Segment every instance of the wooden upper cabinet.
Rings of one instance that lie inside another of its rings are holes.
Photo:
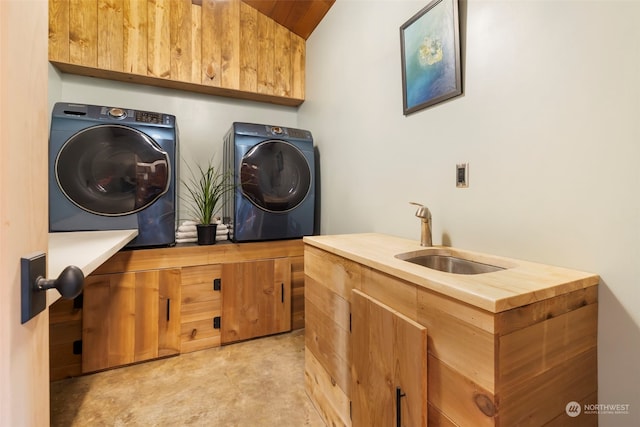
[[[240,0],[204,0],[200,2],[189,0],[49,0],[49,62],[64,72],[236,98],[296,106],[304,102],[305,72],[305,39]]]

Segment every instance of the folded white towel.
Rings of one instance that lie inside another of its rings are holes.
[[[195,237],[190,237],[188,238],[176,238],[176,243],[193,243],[197,242],[197,238]],[[228,240],[228,236],[226,234],[224,235],[217,235],[216,237],[216,241],[224,241]]]
[[[181,231],[176,232],[176,238],[180,239],[187,238],[193,238],[197,237],[197,231],[195,230],[193,231],[189,231],[185,232]]]
[[[192,243],[197,242],[197,238],[177,238],[176,241],[176,243]]]
[[[191,220],[187,220],[182,222],[182,224],[178,227],[177,231],[184,232],[188,232],[197,230],[196,229],[196,222]]]

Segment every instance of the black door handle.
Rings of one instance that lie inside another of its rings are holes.
[[[58,290],[64,299],[74,299],[82,292],[84,281],[84,275],[81,269],[75,266],[69,266],[64,269],[56,279],[46,279],[46,253],[36,253],[26,257],[22,257],[20,261],[21,281],[21,323],[23,324],[41,312],[47,307],[46,298],[46,290],[54,288]]]
[[[402,392],[401,388],[397,386],[396,391],[396,427],[402,427],[402,423],[401,402],[402,397],[406,396],[406,394]]]
[[[35,281],[34,286],[36,291],[41,291],[54,288],[58,290],[64,299],[72,299],[78,296],[82,292],[84,281],[84,275],[81,269],[72,265],[65,268],[56,279],[46,279],[40,275]]]

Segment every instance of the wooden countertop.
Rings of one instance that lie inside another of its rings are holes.
[[[182,243],[172,247],[167,247],[127,250],[120,251],[97,269],[93,274],[106,274],[169,268],[179,268],[206,265],[259,260],[273,258],[303,256],[303,246],[302,239],[285,240],[235,243],[228,241],[222,241],[212,245],[205,245],[201,246],[194,243]]]
[[[303,237],[304,243],[343,257],[415,284],[489,311],[495,313],[522,306],[559,295],[598,284],[599,276],[595,274],[530,262],[440,246],[432,247],[431,250],[450,253],[455,256],[506,268],[495,272],[473,275],[452,274],[431,269],[396,258],[395,255],[415,251],[422,251],[429,248],[422,247],[416,241],[375,233],[361,234],[314,236]]]

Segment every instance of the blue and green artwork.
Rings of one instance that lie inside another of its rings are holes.
[[[459,86],[459,80],[456,20],[453,14],[458,12],[452,3],[456,0],[440,0],[416,20],[405,27],[402,34],[403,40],[403,68],[405,84],[405,114],[416,107],[422,108],[433,104],[460,93]]]

